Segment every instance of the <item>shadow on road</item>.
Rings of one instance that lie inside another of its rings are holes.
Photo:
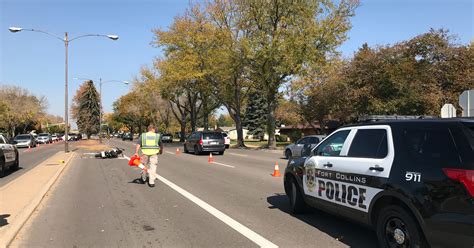
[[[23,167],[19,167],[18,169],[11,169],[5,170],[4,174],[3,175],[3,176],[0,176],[0,178],[3,178],[8,176],[14,173],[23,169]],[[1,171],[0,174],[1,175]]]
[[[5,226],[9,224],[7,218],[10,217],[10,214],[4,214],[0,215],[0,227]]]
[[[291,215],[302,221],[327,234],[347,245],[351,247],[362,247],[366,248],[373,247],[377,247],[377,241],[375,233],[362,225],[348,221],[336,216],[311,208],[305,214],[297,215]],[[287,194],[275,194],[275,195],[267,197],[267,202],[272,205],[268,208],[274,209],[278,209],[288,214],[289,214],[289,204]]]

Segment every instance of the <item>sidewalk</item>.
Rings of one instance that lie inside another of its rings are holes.
[[[0,248],[8,246],[9,244],[35,209],[68,164],[75,156],[74,152],[67,153],[59,152],[29,171],[25,174],[0,188]]]

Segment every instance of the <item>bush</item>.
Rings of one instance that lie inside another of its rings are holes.
[[[294,130],[290,132],[288,136],[289,136],[291,141],[294,142],[298,140],[302,137],[302,133],[301,130]]]
[[[283,134],[279,134],[281,135],[276,136],[276,141],[279,142],[287,142],[288,140],[288,136]]]

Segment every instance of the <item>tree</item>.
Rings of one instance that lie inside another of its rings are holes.
[[[220,114],[217,120],[217,126],[220,127],[228,127],[232,126],[233,122],[232,118],[227,114]]]
[[[250,60],[250,69],[252,79],[259,84],[259,88],[264,90],[267,103],[267,130],[269,134],[268,147],[276,148],[275,137],[275,113],[277,106],[277,97],[281,85],[295,76],[302,73],[308,66],[317,66],[325,61],[330,55],[335,53],[335,48],[345,40],[347,31],[351,28],[349,18],[354,15],[354,9],[358,6],[358,1],[339,1],[337,5],[329,1],[316,1],[312,0],[300,1],[285,1],[281,0],[271,1],[262,0],[250,1],[238,1],[240,10],[245,16],[245,29],[249,30]]]
[[[36,129],[36,125],[40,123],[40,118],[46,114],[47,101],[45,97],[36,96],[32,94],[27,90],[17,86],[2,85],[0,88],[0,107],[6,112],[2,112],[2,121],[0,121],[1,128],[5,130],[14,137],[18,133],[25,133],[29,130]]]
[[[245,117],[244,126],[249,130],[248,134],[254,135],[256,137],[261,140],[263,140],[265,132],[266,118],[266,104],[265,99],[259,92],[255,90],[250,93],[249,98],[249,102],[246,109],[245,113]]]
[[[153,44],[164,49],[165,59],[157,61],[155,65],[160,74],[161,80],[158,80],[161,84],[165,99],[169,99],[179,108],[188,112],[191,125],[191,130],[195,131],[198,117],[203,117],[204,128],[207,129],[209,116],[220,104],[211,97],[212,88],[205,77],[213,70],[214,58],[219,57],[214,53],[215,44],[213,39],[215,30],[214,26],[210,24],[205,15],[198,4],[194,4],[183,16],[177,17],[167,32],[157,28],[153,31],[155,35]],[[183,96],[186,101],[184,104],[178,103],[176,99],[182,99]]]
[[[99,129],[100,121],[100,116],[99,95],[93,83],[94,82],[90,80],[83,83],[77,91],[73,99],[73,104],[72,109],[73,117],[76,121],[79,131],[86,134],[89,139],[91,134],[98,133]]]
[[[474,78],[472,69],[474,65],[474,54],[469,46],[455,45],[453,37],[443,30],[430,30],[429,32],[415,37],[407,41],[403,41],[391,46],[371,48],[366,45],[362,46],[344,70],[344,80],[349,90],[347,95],[352,103],[353,111],[351,111],[355,116],[375,114],[402,115],[429,115],[438,116],[442,105],[446,103],[457,104],[459,95],[462,91],[472,88]]]

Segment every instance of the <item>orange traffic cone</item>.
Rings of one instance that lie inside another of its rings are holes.
[[[37,148],[40,148],[40,143],[37,143]]]
[[[26,152],[31,151],[31,146],[28,146],[28,149],[25,151],[28,151]]]
[[[213,163],[214,161],[212,154],[212,152],[209,154],[208,163]]]
[[[278,163],[276,162],[274,167],[274,171],[272,175],[274,177],[281,177],[280,171],[279,168]]]
[[[179,155],[180,153],[180,151],[178,147],[176,150],[176,155]]]

